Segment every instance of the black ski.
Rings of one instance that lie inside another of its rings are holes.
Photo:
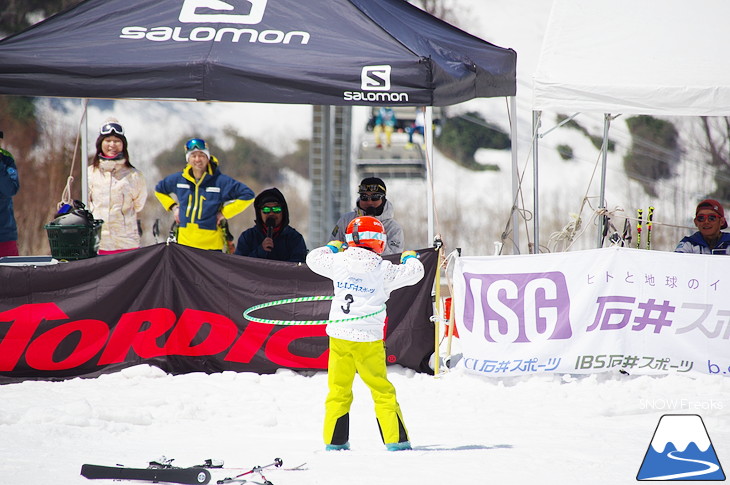
[[[208,484],[211,479],[211,475],[209,471],[201,467],[179,468],[135,468],[93,465],[91,464],[83,464],[81,470],[81,475],[89,479],[142,480],[156,482],[165,482],[191,485]]]

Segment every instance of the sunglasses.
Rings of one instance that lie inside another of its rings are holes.
[[[185,145],[185,149],[187,152],[198,149],[199,150],[208,150],[207,144],[204,140],[195,138],[188,140]]]
[[[277,214],[282,212],[282,207],[278,206],[273,206],[275,207],[263,207],[260,209],[263,214],[276,213],[278,213]]]
[[[379,194],[366,195],[368,194],[360,194],[358,198],[362,201],[377,201],[382,200],[385,196],[385,194],[383,194],[377,193]]]
[[[714,222],[718,220],[720,216],[714,215],[698,215],[697,214],[696,219],[699,223],[705,222],[706,218],[709,222]]]
[[[115,133],[119,135],[124,135],[124,129],[120,124],[111,122],[110,123],[106,123],[101,127],[100,132],[101,135],[109,135]]]

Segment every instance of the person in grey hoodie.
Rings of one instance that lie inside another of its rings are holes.
[[[363,178],[358,188],[358,198],[355,204],[355,209],[342,215],[336,224],[331,234],[332,238],[340,241],[345,242],[345,232],[349,223],[357,217],[368,215],[375,217],[383,224],[387,238],[386,246],[382,254],[383,256],[402,253],[404,246],[403,230],[399,223],[394,219],[394,208],[392,204],[386,197],[386,186],[382,179],[375,177]]]

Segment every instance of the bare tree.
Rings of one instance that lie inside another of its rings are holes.
[[[705,137],[705,146],[706,150],[710,156],[711,164],[716,167],[728,166],[730,163],[730,155],[728,152],[728,138],[730,135],[730,117],[715,117],[711,118],[704,115],[701,119],[703,130]]]
[[[709,164],[716,169],[714,177],[716,184],[715,191],[708,194],[724,202],[730,201],[730,117],[701,117],[702,132],[704,135],[704,142],[702,147],[707,154]]]
[[[74,140],[62,128],[55,129],[51,126],[39,126],[34,114],[18,115],[17,105],[32,106],[32,99],[6,96],[0,96],[0,113],[9,114],[2,121],[5,136],[3,146],[11,152],[16,161],[21,188],[13,198],[14,209],[18,230],[18,243],[20,255],[38,255],[51,254],[46,232],[43,226],[52,219],[70,171]],[[80,165],[77,159],[74,176],[76,180],[80,181]],[[80,199],[80,189],[77,182],[72,197]]]
[[[455,24],[456,20],[457,20],[453,9],[449,4],[450,3],[443,0],[414,0],[410,3],[419,7],[430,14],[443,20]]]

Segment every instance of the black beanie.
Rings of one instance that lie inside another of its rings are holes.
[[[386,186],[383,180],[377,177],[367,177],[362,180],[358,188],[359,193],[365,192],[386,193]]]

